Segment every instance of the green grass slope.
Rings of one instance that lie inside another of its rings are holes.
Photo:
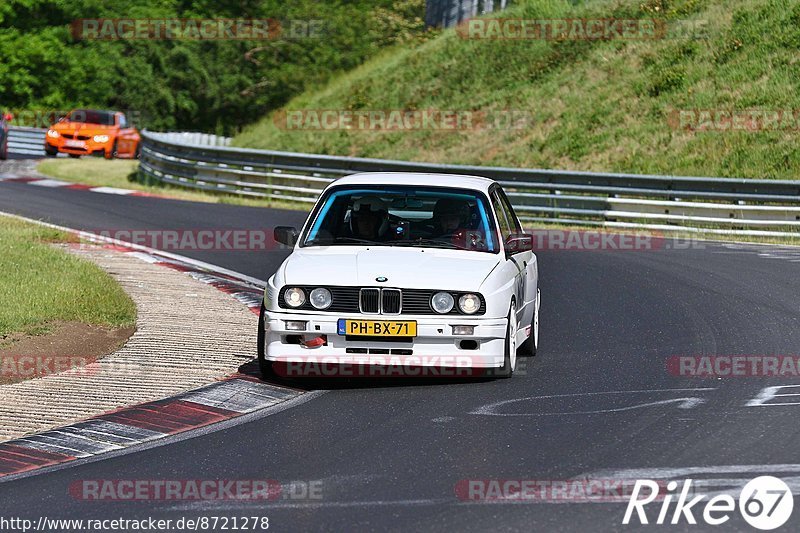
[[[523,0],[501,16],[536,19],[581,17],[638,19],[655,18],[704,24],[706,36],[699,38],[676,37],[656,40],[560,41],[466,40],[450,29],[433,40],[395,47],[324,87],[293,99],[285,109],[375,110],[382,109],[422,110],[427,109],[497,112],[505,109],[524,110],[534,119],[520,129],[486,129],[452,132],[424,130],[381,132],[354,131],[290,131],[277,126],[271,115],[244,131],[234,141],[239,146],[270,149],[435,162],[687,175],[796,179],[800,167],[799,128],[783,127],[770,131],[688,131],[670,126],[670,117],[680,109],[759,110],[800,110],[800,3],[784,0],[597,0],[575,6],[569,1]]]
[[[111,276],[94,264],[52,246],[48,243],[68,241],[71,237],[65,233],[0,215],[0,311],[0,348],[4,345],[7,338],[13,334],[39,334],[47,331],[50,323],[58,321],[76,321],[88,324],[115,327],[129,327],[135,325],[136,311],[135,304]]]

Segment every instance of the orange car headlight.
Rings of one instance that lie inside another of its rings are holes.
[[[59,133],[56,131],[51,129],[47,131],[47,136],[51,138],[57,138],[59,137]]]
[[[106,135],[94,135],[93,138],[94,142],[99,143],[104,143],[108,141],[110,136]]]

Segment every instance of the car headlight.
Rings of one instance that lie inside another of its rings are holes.
[[[306,299],[305,293],[301,288],[294,287],[286,290],[284,294],[284,299],[287,304],[292,307],[300,307],[305,303]]]
[[[332,303],[332,298],[331,294],[329,290],[325,288],[316,288],[310,292],[310,301],[312,306],[316,309],[322,310],[328,308]]]
[[[454,298],[450,293],[446,292],[436,292],[431,299],[431,306],[435,312],[442,314],[448,313],[453,308],[454,304]]]
[[[463,294],[459,299],[459,307],[462,312],[466,314],[474,314],[479,310],[481,305],[480,298],[475,294]]]
[[[106,135],[94,135],[93,138],[94,142],[99,143],[104,143],[108,141],[110,136]]]
[[[59,137],[59,133],[56,131],[51,129],[47,131],[47,136],[51,138],[57,138]]]

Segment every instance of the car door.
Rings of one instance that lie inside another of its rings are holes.
[[[520,324],[530,325],[533,317],[537,287],[537,271],[536,258],[531,249],[524,248],[507,255],[509,261],[513,263],[517,270],[515,284],[518,318]],[[522,226],[502,188],[498,186],[493,191],[493,201],[496,205],[495,210],[500,212],[499,217],[505,221],[500,223],[502,229],[504,242],[512,235],[518,235],[523,233]]]
[[[120,157],[134,157],[139,139],[139,135],[135,128],[130,125],[125,114],[118,112],[116,121],[119,128],[117,136],[117,152]]]
[[[513,277],[512,291],[515,297],[517,320],[519,324],[525,309],[525,283],[524,268],[521,261],[516,259],[514,255],[506,253],[505,264],[502,268],[509,272],[509,277]],[[500,231],[500,237],[504,244],[505,244],[510,236],[514,234],[514,228],[508,217],[498,192],[499,187],[494,187],[490,193],[491,200]]]

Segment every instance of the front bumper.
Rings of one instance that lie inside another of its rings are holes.
[[[79,155],[104,155],[111,150],[113,139],[110,140],[104,143],[97,143],[92,140],[83,141],[84,143],[84,147],[69,147],[65,146],[65,139],[61,138],[53,139],[48,137],[46,139],[46,143],[51,152],[54,151],[70,154]]]
[[[356,365],[392,365],[436,367],[497,368],[503,366],[507,319],[450,317],[412,316],[341,316],[276,312],[268,311],[263,317],[266,332],[265,343],[265,358],[270,361],[293,363],[307,362]],[[417,336],[407,342],[377,339],[357,340],[353,337],[346,337],[337,333],[337,319],[412,320],[417,321]],[[473,335],[452,335],[452,327],[456,325],[473,325],[474,331]],[[309,340],[325,335],[326,345],[309,347],[296,343],[298,339]],[[286,321],[307,321],[305,331],[286,330]]]

